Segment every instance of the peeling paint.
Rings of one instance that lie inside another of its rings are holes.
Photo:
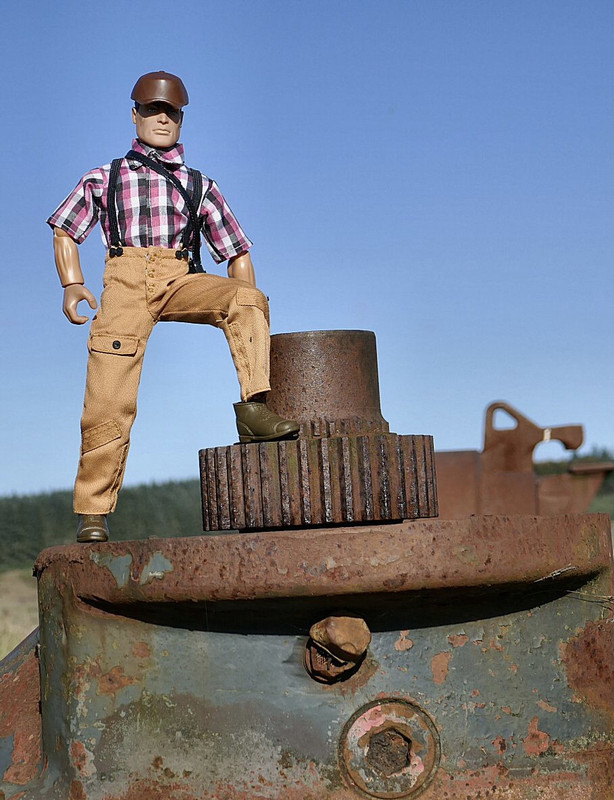
[[[88,750],[82,742],[78,741],[73,741],[71,745],[71,755],[72,761],[77,771],[84,777],[91,777],[96,774],[96,769],[94,765],[94,754]]]
[[[527,736],[522,740],[525,752],[529,755],[540,755],[546,751],[550,744],[550,735],[538,729],[539,719],[536,715],[529,724],[528,729]]]
[[[148,562],[143,569],[140,580],[140,585],[144,585],[155,579],[163,579],[166,574],[173,571],[174,567],[170,560],[164,556],[161,552],[154,552],[151,556]]]
[[[151,648],[145,641],[140,641],[135,643],[132,649],[133,654],[137,658],[144,659],[150,657],[151,653]]]
[[[446,680],[449,673],[449,665],[453,654],[449,651],[444,651],[434,656],[431,660],[431,669],[434,683],[441,686]]]
[[[115,579],[118,588],[124,588],[129,582],[132,560],[131,554],[116,556],[106,553],[102,553],[95,550],[90,550],[89,555],[90,559],[99,566],[108,568]]]
[[[576,636],[561,644],[561,655],[569,683],[576,697],[584,698],[589,705],[604,712],[610,719],[614,720],[614,661],[614,625],[611,617],[594,622],[589,620],[584,628],[580,630]]]
[[[83,787],[82,782],[77,780],[73,780],[70,785],[69,796],[68,800],[87,800],[87,796]]]
[[[401,652],[409,650],[413,647],[413,641],[409,637],[410,630],[402,630],[400,632],[399,639],[394,643],[394,647],[397,651]]]
[[[40,689],[38,662],[35,656],[34,645],[37,639],[37,632],[33,632],[12,655],[2,663],[10,666],[9,670],[0,676],[0,780],[22,787],[36,778],[40,771],[42,754],[41,748]]]
[[[448,636],[448,640],[454,648],[463,647],[469,641],[469,637],[464,633],[460,633],[458,634],[452,634]]]
[[[466,564],[476,567],[480,566],[480,559],[477,553],[476,548],[470,545],[464,545],[459,547],[455,548],[454,554],[458,560]]]

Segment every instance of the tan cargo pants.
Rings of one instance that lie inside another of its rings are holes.
[[[124,255],[113,258],[107,256],[100,307],[92,322],[88,346],[89,354],[83,415],[81,423],[82,439],[81,454],[74,492],[74,511],[80,514],[105,514],[114,510],[123,478],[129,445],[130,431],[136,415],[136,403],[143,359],[149,335],[157,321],[177,321],[209,324],[221,328],[226,336],[237,372],[243,401],[269,388],[269,323],[267,298],[257,289],[243,281],[207,274],[187,274],[187,262],[175,258],[175,251],[161,248],[124,248]]]

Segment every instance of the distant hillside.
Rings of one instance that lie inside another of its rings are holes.
[[[19,568],[32,564],[41,550],[47,547],[75,542],[76,518],[72,510],[72,491],[59,491],[42,494],[0,498],[0,570]],[[197,535],[202,533],[200,487],[198,479],[123,488],[116,511],[110,519],[112,538],[118,540]]]

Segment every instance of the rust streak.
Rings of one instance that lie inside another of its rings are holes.
[[[606,713],[610,719],[614,719],[614,707],[612,703],[614,692],[614,663],[612,656],[614,649],[614,619],[608,618],[596,622],[588,621],[584,629],[566,643],[561,644],[562,661],[566,669],[569,685],[578,699],[582,698],[588,705]]]
[[[14,671],[5,673],[0,679],[0,738],[13,736],[13,750],[11,756],[12,763],[1,778],[6,781],[22,787],[37,776],[41,759],[41,732],[39,704],[40,696],[40,687],[37,661],[33,650]]]
[[[87,796],[81,782],[77,780],[73,780],[70,785],[69,796],[69,800],[87,800]]]
[[[121,666],[115,666],[108,673],[101,675],[99,682],[99,686],[98,690],[99,694],[113,695],[121,689],[137,682],[136,678],[131,677],[124,675],[124,668]]]

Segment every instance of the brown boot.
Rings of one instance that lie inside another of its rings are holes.
[[[109,532],[106,515],[79,515],[79,520],[77,530],[77,542],[81,543],[100,542],[107,542],[109,537]]]
[[[262,402],[249,401],[234,404],[237,427],[240,443],[253,443],[297,438],[300,427],[299,423],[281,418],[273,412]]]

